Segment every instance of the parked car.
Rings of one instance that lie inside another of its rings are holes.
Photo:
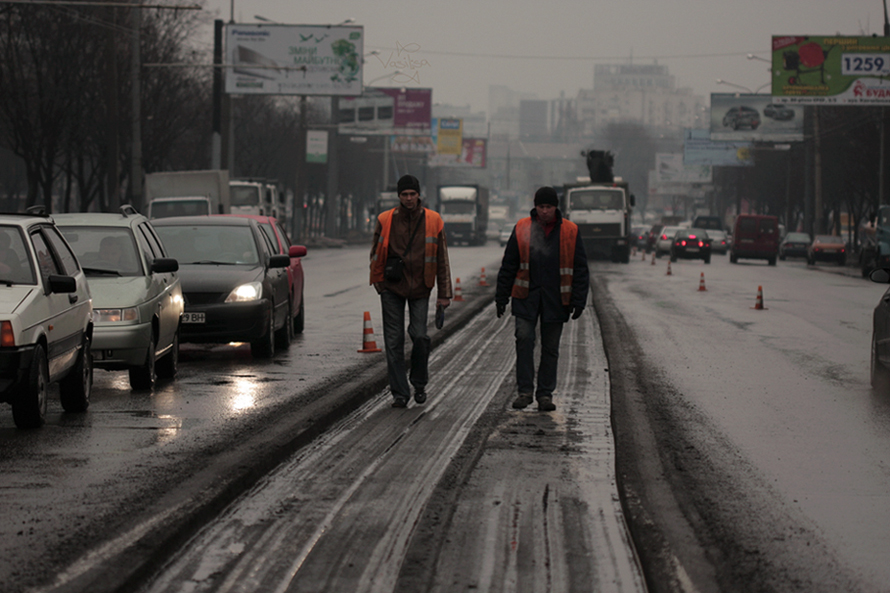
[[[870,381],[873,388],[886,391],[890,386],[890,287],[881,297],[873,312],[873,324],[870,354]],[[869,277],[873,282],[885,284],[890,283],[890,269],[877,268],[870,273]]]
[[[778,121],[785,121],[793,119],[795,115],[794,110],[784,104],[776,103],[771,103],[764,107],[763,112],[764,116],[765,116]]]
[[[746,106],[741,106],[737,107],[733,107],[727,111],[722,120],[723,127],[730,127],[734,130],[741,128],[749,128],[755,131],[761,122],[759,114],[757,110]]]
[[[807,257],[807,252],[812,240],[808,233],[800,232],[789,232],[783,239],[779,247],[779,259],[784,260],[788,257]]]
[[[300,245],[293,245],[281,221],[273,217],[242,214],[234,214],[233,216],[252,218],[258,222],[262,231],[266,234],[279,254],[288,255],[290,259],[290,264],[287,268],[291,305],[291,310],[293,317],[293,333],[298,334],[303,332],[305,321],[305,309],[303,297],[304,290],[304,272],[300,258],[307,256],[307,247]]]
[[[669,254],[670,252],[672,243],[677,231],[681,230],[684,227],[676,226],[664,226],[661,230],[655,242],[655,255],[658,259],[663,254]]]
[[[280,254],[255,219],[241,217],[212,215],[208,216],[167,218],[154,221],[155,229],[171,255],[178,260],[185,308],[180,340],[192,343],[216,343],[249,342],[254,357],[270,358],[277,348],[289,348],[293,330],[287,270],[291,260],[288,256]]]
[[[692,228],[678,230],[674,236],[670,251],[670,261],[675,262],[679,259],[702,259],[705,264],[710,264],[711,256],[711,240],[707,233],[704,229]]]
[[[727,253],[730,247],[730,239],[726,232],[722,230],[716,230],[706,229],[707,233],[711,240],[711,252],[723,255]]]
[[[740,258],[749,259],[766,259],[769,265],[775,265],[778,254],[778,235],[779,229],[778,218],[774,216],[742,214],[737,217],[734,227],[730,252],[730,262],[736,264]]]
[[[93,296],[94,330],[92,345],[94,367],[110,371],[128,370],[130,386],[136,390],[153,389],[157,378],[172,380],[178,371],[181,316],[183,312],[183,300],[177,260],[170,258],[148,219],[140,214],[131,206],[122,206],[118,214],[104,213],[56,214],[53,218],[78,258],[85,273]]]
[[[846,244],[843,238],[835,235],[817,235],[808,247],[807,254],[807,260],[809,265],[814,265],[816,261],[833,261],[842,266],[846,264]]]
[[[36,428],[45,424],[50,383],[58,383],[61,403],[65,412],[83,412],[88,408],[93,380],[91,348],[93,329],[92,303],[87,279],[74,253],[51,218],[36,212],[31,214],[0,214],[0,402],[11,403],[14,422],[18,428]]]

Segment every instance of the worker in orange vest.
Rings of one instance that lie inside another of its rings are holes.
[[[449,261],[442,219],[437,212],[424,208],[421,202],[420,183],[414,176],[406,175],[399,179],[397,188],[400,205],[383,213],[379,213],[370,256],[370,280],[381,297],[385,349],[390,386],[393,397],[392,407],[405,408],[411,397],[409,382],[414,388],[414,401],[422,405],[427,399],[428,367],[430,340],[427,331],[428,308],[432,287],[437,286],[437,307],[448,307],[453,296]],[[412,342],[409,376],[404,353],[406,304],[409,316],[408,334]]]
[[[535,207],[528,217],[518,221],[506,246],[498,276],[495,300],[498,318],[505,314],[507,303],[512,299],[511,311],[515,321],[517,397],[512,406],[516,409],[525,408],[537,399],[539,411],[554,411],[553,394],[556,387],[559,344],[564,322],[581,316],[587,301],[589,286],[589,272],[583,241],[578,238],[578,226],[563,218],[558,208],[558,195],[553,187],[543,187],[537,190],[534,200]],[[540,321],[541,351],[535,388],[534,352],[538,320]]]

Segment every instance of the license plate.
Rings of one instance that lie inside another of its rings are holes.
[[[185,323],[197,324],[201,324],[205,323],[205,312],[185,312],[183,315],[182,322]]]
[[[824,249],[823,252],[826,253],[836,253],[836,249]]]
[[[696,248],[689,247],[691,248],[687,248],[687,252],[694,253],[699,252],[699,248],[695,247]]]

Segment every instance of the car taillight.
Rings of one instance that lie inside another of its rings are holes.
[[[687,244],[685,240],[681,240],[680,243],[680,245],[685,247]]]
[[[661,237],[662,240],[666,240],[668,238],[666,234],[663,234]]]
[[[699,247],[703,247],[704,246],[704,242],[703,241],[699,241]]]
[[[5,347],[15,347],[15,338],[12,326],[10,321],[3,321],[0,325],[0,346]]]

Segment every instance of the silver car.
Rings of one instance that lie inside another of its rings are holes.
[[[180,333],[180,325],[184,304],[176,260],[167,257],[167,252],[148,219],[129,206],[123,206],[119,214],[103,213],[59,214],[54,216],[57,225],[76,254],[86,275],[92,295],[95,322],[92,348],[95,367],[106,370],[128,370],[131,387],[136,390],[151,389],[157,378],[174,379],[178,368]]]
[[[675,234],[684,227],[677,226],[665,226],[662,229],[655,242],[655,256],[660,258],[662,254],[670,254],[671,248]]]

